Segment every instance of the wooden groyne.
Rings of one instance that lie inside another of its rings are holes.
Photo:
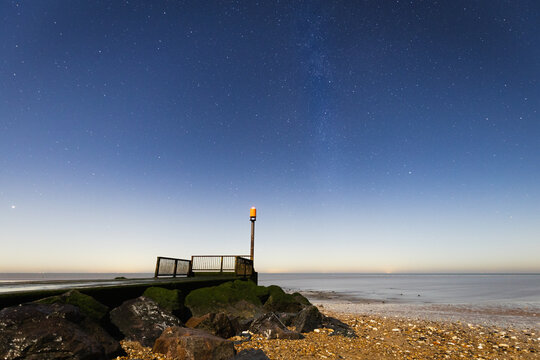
[[[65,280],[10,283],[0,292],[0,309],[6,307],[37,300],[42,298],[61,294],[74,289],[92,297],[110,307],[116,307],[126,300],[141,296],[148,287],[161,287],[169,289],[177,289],[186,294],[195,289],[204,287],[215,286],[228,281],[239,280],[251,280],[257,283],[257,274],[254,270],[252,261],[245,256],[229,255],[195,255],[189,260],[166,257],[157,257],[155,274],[154,278],[132,279],[88,280]]]

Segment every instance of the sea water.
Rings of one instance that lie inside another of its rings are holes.
[[[293,291],[310,291],[333,292],[337,295],[353,299],[419,304],[476,305],[515,307],[540,308],[540,274],[342,274],[304,274],[300,273],[282,274],[259,273],[259,284],[267,286],[274,284]],[[153,277],[153,273],[0,273],[0,292],[13,291],[15,286],[27,289],[43,289],[53,285],[40,285],[39,281],[73,280],[112,280],[117,277],[125,277],[129,279]],[[32,282],[23,287],[20,282]]]
[[[115,280],[115,278],[127,278],[131,284],[138,281],[148,281],[144,279],[153,278],[154,273],[0,273],[0,294],[5,293],[27,291],[86,287],[92,285],[109,286],[122,284],[122,280]]]
[[[474,305],[536,308],[540,309],[540,274],[259,274],[259,284],[265,286],[273,284],[292,290],[334,292],[345,297],[361,300],[373,300],[417,304],[431,304]]]

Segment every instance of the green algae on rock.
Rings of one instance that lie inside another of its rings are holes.
[[[107,315],[109,308],[92,297],[75,290],[71,290],[66,293],[37,300],[35,303],[48,304],[69,304],[77,307],[87,316],[95,321],[100,322]]]
[[[306,298],[299,294],[294,295],[285,293],[280,287],[275,285],[272,285],[267,288],[270,295],[264,305],[264,309],[268,311],[277,312],[293,313],[302,310],[303,307],[310,304]]]
[[[262,309],[262,303],[260,299],[257,295],[266,295],[264,287],[260,287],[251,281],[245,281],[237,280],[233,282],[228,282],[217,286],[198,289],[194,290],[187,295],[185,300],[185,304],[192,312],[194,316],[201,316],[208,313],[227,312],[243,317],[252,317]]]
[[[183,304],[180,291],[178,290],[171,290],[159,287],[149,287],[144,291],[143,295],[153,300],[163,309],[168,311],[172,313],[177,310],[181,309]]]

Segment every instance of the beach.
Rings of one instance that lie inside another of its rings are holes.
[[[353,338],[336,335],[329,329],[318,329],[305,335],[305,339],[295,340],[265,339],[263,335],[253,334],[248,341],[241,337],[230,338],[236,343],[236,350],[253,349],[262,349],[270,359],[436,359],[538,359],[540,355],[540,329],[537,315],[526,310],[486,309],[436,305],[429,310],[426,306],[405,304],[391,304],[370,300],[349,299],[333,292],[303,292],[308,298],[323,314],[337,318],[353,328],[357,337]],[[117,360],[138,359],[167,359],[162,355],[152,353],[150,348],[145,348],[136,343],[122,342],[123,346],[130,356],[117,358]]]
[[[339,319],[354,328],[357,338],[348,338],[340,336],[333,336],[331,331],[324,329],[307,334],[304,340],[267,340],[259,335],[254,335],[251,340],[237,346],[238,350],[250,348],[262,349],[270,359],[445,359],[538,359],[540,355],[540,333],[530,330],[484,326],[469,323],[457,322],[422,320],[396,316],[366,315],[359,312],[354,314],[337,311],[323,307],[319,309],[325,314]]]

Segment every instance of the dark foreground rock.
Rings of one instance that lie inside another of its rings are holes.
[[[110,314],[111,321],[128,340],[140,342],[144,346],[152,346],[154,342],[162,333],[167,328],[173,326],[181,326],[182,324],[178,318],[160,308],[156,302],[146,297],[142,296],[125,302],[122,305],[112,310]]]
[[[202,330],[177,327],[172,327],[165,330],[161,336],[156,340],[153,348],[153,352],[159,353],[167,355],[170,359],[181,360],[229,360],[235,356],[235,350],[232,342],[210,334]]]
[[[326,316],[323,321],[322,327],[334,330],[332,335],[340,335],[351,338],[356,338],[357,336],[354,331],[350,326],[343,322],[335,318]]]
[[[302,334],[295,332],[289,330],[279,319],[274,313],[268,313],[258,318],[251,324],[250,328],[250,332],[264,335],[268,339],[301,339],[305,337]]]
[[[224,338],[229,338],[236,335],[236,331],[235,327],[229,318],[225,313],[211,313],[205,315],[201,317],[193,317],[187,321],[185,325],[188,327],[193,328],[204,330],[216,336]]]
[[[320,313],[317,307],[311,305],[305,308],[299,312],[292,322],[292,324],[295,328],[297,332],[304,333],[310,332],[317,328],[321,328],[323,325],[324,316]]]
[[[262,350],[258,349],[245,349],[247,350],[243,350],[236,355],[232,360],[270,360]]]
[[[98,325],[82,313],[79,308],[68,304],[40,304],[32,303],[6,308],[0,311],[0,358],[5,360],[18,359],[38,360],[67,359],[79,360],[108,359],[123,353],[119,343],[110,336]]]

